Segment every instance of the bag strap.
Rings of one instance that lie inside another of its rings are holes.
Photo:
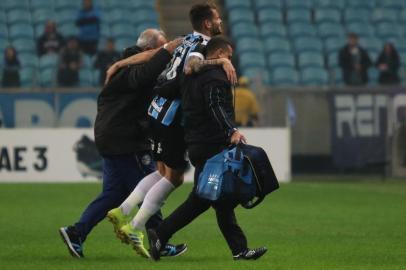
[[[246,209],[251,209],[255,207],[261,203],[264,199],[265,197],[261,196],[263,197],[255,197],[258,198],[254,201],[252,200],[246,203],[241,204],[242,207]]]

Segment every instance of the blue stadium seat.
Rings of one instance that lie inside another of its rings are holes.
[[[154,22],[151,21],[147,22],[139,23],[136,27],[136,31],[134,36],[137,37],[139,36],[139,34],[148,28],[160,28],[157,22]]]
[[[250,9],[251,7],[251,1],[241,0],[226,0],[224,1],[225,7],[228,11],[229,10],[236,8],[243,8]]]
[[[339,10],[340,10],[344,9],[346,4],[345,0],[316,0],[315,3],[316,7],[321,8],[333,8]]]
[[[138,9],[147,8],[152,9],[156,9],[156,2],[158,1],[142,0],[133,0],[132,3],[133,9],[138,10]]]
[[[305,86],[312,86],[327,85],[328,83],[328,75],[325,69],[324,68],[308,67],[310,68],[306,68],[301,71],[301,84]]]
[[[372,21],[375,23],[387,22],[392,23],[397,23],[398,17],[398,10],[386,8],[387,9],[377,9],[373,10],[372,15]]]
[[[271,82],[273,85],[280,86],[288,86],[297,85],[299,82],[299,78],[298,73],[294,68],[284,67],[279,67],[281,68],[276,68],[272,70],[271,78]]]
[[[375,35],[375,30],[373,26],[369,23],[359,22],[355,22],[347,25],[347,32],[350,32],[358,34],[361,37],[374,37]]]
[[[406,24],[406,8],[402,10],[401,10],[399,14],[399,22],[403,24]]]
[[[54,6],[56,10],[69,9],[74,9],[78,10],[81,6],[81,1],[79,0],[54,0]]]
[[[51,9],[51,11],[54,7],[54,3],[53,1],[45,0],[31,0],[30,3],[31,10],[44,9]]]
[[[299,37],[306,37],[304,36],[311,37],[316,37],[317,35],[317,31],[314,26],[310,24],[300,23],[293,23],[289,25],[289,35],[294,38]]]
[[[340,86],[344,84],[342,71],[341,68],[337,67],[335,68],[333,68],[328,71],[329,73],[329,80],[332,85],[335,85]]]
[[[345,32],[341,24],[333,23],[329,22],[325,22],[318,25],[318,32],[320,37],[324,39],[332,37],[341,37],[345,36]]]
[[[347,0],[347,5],[349,8],[353,8],[372,9],[375,7],[375,0],[349,0],[348,2]]]
[[[339,52],[337,51],[333,52],[331,52],[327,57],[327,65],[329,69],[336,68],[340,67],[339,66],[339,63],[338,58]]]
[[[90,56],[91,55],[84,54],[82,57],[82,67],[86,69],[91,69],[93,67],[94,57]]]
[[[265,23],[260,25],[260,33],[263,38],[272,37],[285,37],[287,36],[287,32],[286,28],[284,24],[280,24],[272,23],[268,22],[270,23]]]
[[[89,87],[93,86],[93,82],[94,82],[93,78],[93,74],[91,69],[87,68],[81,68],[79,71],[79,86],[82,87]]]
[[[376,3],[378,4],[382,7],[384,8],[388,8],[400,10],[404,8],[406,8],[406,2],[403,0],[380,0]]]
[[[20,53],[19,51],[19,59],[22,67],[31,68],[37,68],[38,66],[38,58],[36,54],[32,53]]]
[[[388,23],[384,22],[379,24],[378,24],[376,28],[376,32],[379,37],[385,39],[395,38],[399,38],[403,36],[402,31],[402,27],[401,29],[400,25],[393,23]]]
[[[58,16],[54,16],[54,14],[53,10],[49,9],[37,9],[32,12],[32,18],[35,25],[41,24],[45,24],[48,20],[52,20],[56,21],[55,18],[61,18]]]
[[[295,8],[302,9],[306,9],[310,10],[313,6],[313,4],[312,0],[285,0],[286,8],[289,9]]]
[[[7,18],[6,13],[2,10],[0,8],[0,25],[8,23],[7,22]]]
[[[270,8],[266,9],[258,10],[258,21],[260,24],[268,22],[277,23],[283,23],[283,18],[282,13],[280,10],[272,9],[274,8]]]
[[[326,53],[337,52],[345,45],[345,38],[343,37],[329,37],[331,38],[327,38],[324,43],[324,49]]]
[[[326,8],[322,9],[317,9],[315,12],[315,22],[319,24],[327,22],[338,23],[336,24],[341,23],[341,14],[339,10],[331,8]]]
[[[128,24],[133,22],[134,20],[135,15],[134,14],[130,9],[124,10],[118,8],[110,10],[108,13],[104,14],[107,16],[101,21],[106,20],[111,24],[115,24],[119,23]]]
[[[248,77],[251,81],[261,80],[263,82],[267,83],[268,79],[268,73],[265,69],[257,67],[249,67],[241,70],[241,74],[244,76]]]
[[[373,67],[372,67],[368,69],[368,85],[376,85],[378,84],[379,72],[377,68]]]
[[[32,39],[34,38],[34,32],[31,24],[25,23],[18,23],[20,24],[15,24],[9,27],[9,39],[13,39],[12,40],[23,38]]]
[[[39,58],[39,67],[41,70],[50,69],[56,69],[58,62],[58,55],[56,54],[45,54]]]
[[[3,40],[9,39],[8,38],[8,30],[6,24],[0,24],[0,40],[4,39]]]
[[[130,18],[134,19],[132,21],[136,23],[153,22],[155,23],[158,22],[158,17],[156,12],[154,11],[156,10],[148,9],[144,9],[140,10],[134,11]]]
[[[66,23],[58,26],[58,29],[61,34],[62,32],[65,37],[73,36],[77,36],[79,31],[78,30],[77,26],[72,23]]]
[[[104,5],[105,9],[115,9],[130,10],[133,6],[131,2],[132,1],[126,1],[108,0],[104,0]]]
[[[100,74],[100,70],[98,69],[92,69],[93,82],[93,86],[100,86],[99,80]]]
[[[37,24],[34,29],[35,39],[37,39],[43,34],[45,26],[45,24]],[[57,27],[58,29],[58,26]],[[59,29],[58,30],[59,32]]]
[[[34,53],[36,50],[36,46],[33,39],[31,38],[21,38],[17,39],[12,40],[12,44],[19,53]]]
[[[3,7],[4,10],[8,11],[16,9],[21,10],[28,10],[29,8],[29,0],[1,0],[0,7]]]
[[[239,23],[232,25],[231,29],[231,33],[234,39],[236,39],[244,37],[258,37],[258,29],[255,24],[251,23],[244,22],[240,23]]]
[[[398,39],[394,42],[394,45],[398,51],[399,52],[406,52],[406,39],[404,38],[400,38],[402,39]]]
[[[298,54],[298,67],[302,69],[304,68],[311,67],[323,68],[324,64],[324,60],[322,54],[314,52],[303,52]]]
[[[55,20],[59,25],[66,24],[74,24],[77,16],[78,11],[79,10],[70,8],[66,8],[56,12],[55,16]]]
[[[399,52],[400,61],[402,66],[405,67],[406,67],[406,52]]]
[[[100,30],[101,39],[102,38],[106,38],[104,39],[111,38],[112,36],[110,28],[110,25],[106,23],[101,23]]]
[[[311,22],[311,15],[310,10],[296,9],[291,9],[287,11],[287,18],[286,16],[287,22],[288,24],[295,23],[306,23],[310,24]]]
[[[368,38],[361,38],[360,41],[360,45],[367,50],[368,54],[373,53],[377,54],[378,53],[379,53],[382,48],[383,44],[382,43],[379,39],[372,37]]]
[[[235,24],[241,22],[248,22],[255,23],[253,11],[249,9],[238,8],[229,11],[228,16],[229,21],[230,25]]]
[[[135,34],[135,27],[131,24],[122,23],[118,23],[111,26],[111,36],[116,39],[121,38],[130,38],[134,39],[136,38]]]
[[[9,45],[7,40],[5,39],[0,38],[0,52],[3,54],[4,51],[7,46]],[[4,62],[0,60],[0,65],[4,64],[2,63]]]
[[[257,67],[264,68],[266,65],[264,56],[262,53],[254,52],[245,52],[239,54],[239,65],[242,69],[250,67]]]
[[[296,51],[297,52],[312,51],[317,52],[321,52],[323,47],[321,42],[319,38],[305,37],[299,37],[295,39],[294,40],[294,47]]]
[[[41,87],[46,87],[46,88],[55,86],[56,84],[56,68],[46,68],[39,71],[39,83]]]
[[[21,87],[33,87],[35,84],[36,73],[36,69],[31,67],[22,67],[20,70],[20,79]]]
[[[294,68],[295,66],[295,59],[293,54],[291,53],[284,52],[282,53],[273,53],[269,55],[268,60],[268,66],[272,69],[280,67],[287,67]]]
[[[249,38],[240,38],[240,39],[236,41],[236,46],[238,53],[251,52],[253,52],[262,53],[263,49],[262,44],[259,39]]]
[[[291,47],[290,43],[287,38],[273,37],[269,37],[264,40],[264,48],[266,53],[286,52],[291,52]]]
[[[283,4],[281,0],[271,0],[273,1],[265,0],[254,0],[254,7],[256,10],[260,10],[270,8],[280,10],[283,8]]]
[[[116,45],[116,49],[119,51],[121,51],[126,48],[132,46],[136,44],[136,39],[132,38],[119,38],[115,40]]]
[[[346,24],[357,22],[369,23],[370,11],[371,10],[365,9],[346,9],[344,12],[344,20]]]
[[[27,10],[13,9],[15,10],[10,10],[7,14],[7,18],[9,26],[10,25],[22,23],[31,23],[31,15],[29,11]]]

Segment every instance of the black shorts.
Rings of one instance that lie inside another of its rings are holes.
[[[152,136],[152,145],[153,157],[155,161],[160,161],[172,169],[179,170],[185,170],[188,165],[186,150],[186,144],[184,138],[184,132],[183,128],[179,125],[165,126],[155,120],[151,120]]]

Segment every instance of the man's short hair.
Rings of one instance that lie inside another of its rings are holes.
[[[147,29],[141,33],[138,38],[136,44],[139,47],[143,49],[147,48],[157,48],[158,46],[158,41],[160,36],[166,37],[165,33],[161,30],[157,29]]]
[[[223,36],[219,35],[219,36],[212,37],[208,43],[207,44],[205,48],[206,55],[209,55],[213,53],[217,50],[219,49],[228,50],[228,46],[233,47],[233,45],[231,41],[227,38]]]
[[[189,18],[192,25],[193,29],[198,31],[202,30],[203,26],[203,22],[206,20],[209,20],[213,18],[213,13],[212,9],[217,9],[216,5],[215,5],[211,3],[207,3],[203,4],[197,4],[192,6],[189,13]]]

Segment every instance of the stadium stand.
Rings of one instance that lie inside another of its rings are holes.
[[[360,43],[368,52],[372,61],[375,61],[385,42],[392,41],[399,52],[402,63],[400,74],[402,82],[406,81],[405,63],[406,51],[405,39],[406,9],[406,1],[402,0],[279,0],[272,1],[266,0],[239,1],[231,0],[225,0],[224,5],[228,15],[231,35],[237,45],[237,52],[245,51],[239,57],[244,59],[239,67],[240,73],[251,78],[258,77],[253,71],[251,66],[254,60],[250,61],[248,67],[245,59],[247,51],[264,57],[267,71],[260,73],[263,81],[275,86],[298,85],[342,85],[342,77],[337,58],[338,51],[345,45],[347,33],[354,32],[360,36]],[[370,80],[369,85],[377,84],[378,71],[374,68],[370,68],[369,73]],[[251,40],[251,45],[245,40]],[[264,46],[258,46],[259,41]],[[244,40],[242,45],[239,40]]]
[[[14,46],[18,53],[21,64],[20,74],[22,87],[32,87],[36,86],[51,87],[56,85],[55,72],[58,62],[58,55],[45,55],[38,58],[36,51],[36,40],[43,33],[45,24],[49,19],[56,22],[58,31],[65,37],[75,36],[79,33],[75,23],[77,13],[81,6],[82,0],[1,0],[0,5],[0,49],[3,54],[5,48],[10,45]],[[158,18],[155,5],[157,1],[145,0],[128,0],[124,1],[110,0],[93,0],[94,5],[100,8],[102,12],[101,25],[101,39],[98,47],[103,47],[104,40],[111,38],[116,39],[116,46],[117,50],[133,45],[139,33],[148,27],[158,27]],[[98,86],[98,70],[93,69],[93,59],[85,57],[80,72],[80,86]],[[2,64],[1,60],[0,69]]]

